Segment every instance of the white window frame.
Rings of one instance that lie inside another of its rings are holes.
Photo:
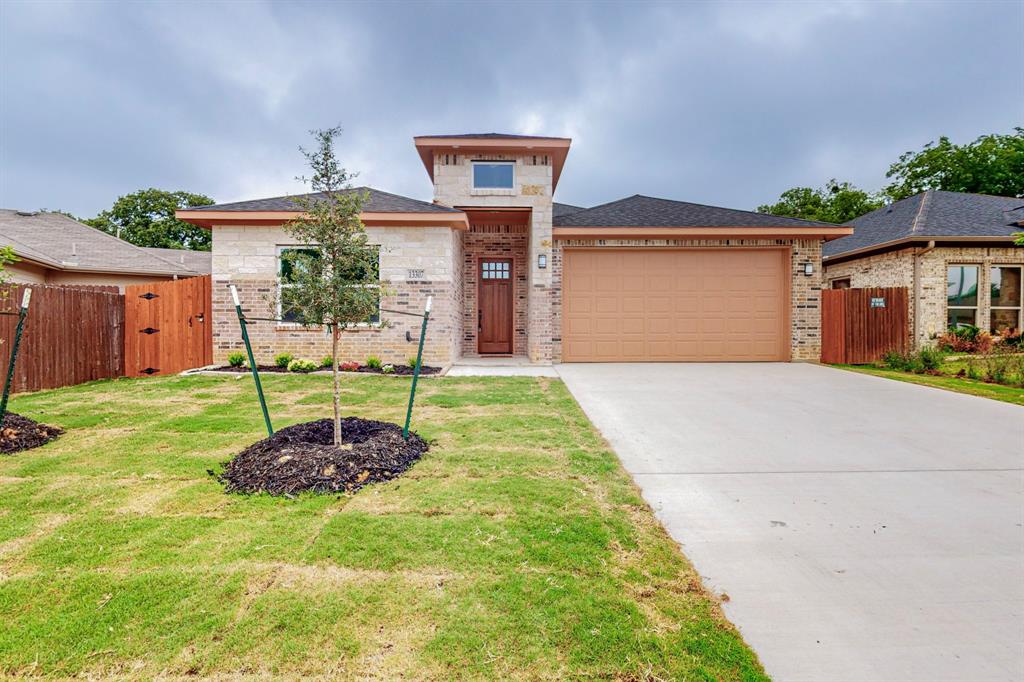
[[[991,311],[998,310],[1017,310],[1017,328],[1020,329],[1024,324],[1024,290],[1024,286],[1022,286],[1021,296],[1016,306],[992,305],[990,300],[990,311],[988,329],[989,333],[993,331],[993,327]],[[996,269],[1016,269],[1020,271],[1021,277],[1020,281],[1024,284],[1024,265],[1010,263],[1006,264],[1000,263],[992,263],[989,265],[988,278],[988,288],[989,294],[991,297],[992,277],[992,272]]]
[[[973,326],[981,328],[979,316],[982,286],[983,264],[975,263],[947,263],[946,267],[947,273],[946,284],[947,282],[947,291],[945,295],[947,318],[947,330],[949,327],[949,310],[974,310],[974,321]],[[960,305],[949,305],[948,287],[949,285],[949,269],[958,268],[967,268],[972,267],[976,269],[976,302],[974,306]]]
[[[470,185],[472,190],[482,191],[505,192],[511,192],[515,190],[517,178],[516,162],[509,160],[473,160],[471,163],[471,170]],[[506,165],[512,167],[512,180],[510,187],[482,186],[476,186],[476,180],[475,169],[477,165]]]
[[[291,285],[285,284],[282,279],[283,253],[288,250],[311,249],[319,249],[316,244],[283,244],[276,247],[276,288],[277,292],[276,311],[277,325],[281,327],[294,328],[306,327],[300,322],[285,321],[281,319],[283,314],[282,305],[282,297],[283,289]],[[382,300],[378,296],[378,303],[377,322],[361,322],[349,327],[364,328],[377,328],[383,326],[383,319],[381,313]],[[370,243],[369,246],[375,246],[378,250],[378,278],[380,273],[381,245]],[[380,284],[370,284],[365,287],[380,289]]]

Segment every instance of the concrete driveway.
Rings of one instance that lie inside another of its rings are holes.
[[[592,421],[608,439],[667,528],[712,589],[730,595],[724,608],[775,680],[842,681],[895,680],[1023,680],[1024,671],[1024,407],[824,367],[801,364],[569,364],[557,369]]]

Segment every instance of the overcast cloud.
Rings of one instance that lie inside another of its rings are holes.
[[[644,4],[522,3],[397,4],[273,3],[76,3],[0,1],[0,207],[29,209],[50,208],[90,217],[123,194],[148,186],[205,193],[222,202],[300,192],[294,177],[304,171],[297,147],[308,142],[308,129],[339,124],[346,129],[338,149],[347,168],[361,172],[360,183],[427,200],[432,190],[410,139],[417,134],[500,131],[573,137],[574,141],[555,199],[588,206],[635,193],[750,209],[795,185],[820,185],[833,176],[873,190],[883,185],[886,168],[898,155],[945,134],[960,142],[1024,123],[1024,2],[993,2]]]

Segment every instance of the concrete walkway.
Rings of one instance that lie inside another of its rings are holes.
[[[559,365],[557,369],[590,418],[606,436],[665,525],[712,589],[731,596],[724,608],[776,681],[959,680],[1023,680],[1024,668],[1024,407],[819,366],[795,364]]]

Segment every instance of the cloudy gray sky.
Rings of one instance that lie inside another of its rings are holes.
[[[231,2],[73,3],[0,1],[0,207],[61,209],[90,217],[124,193],[148,186],[206,193],[223,202],[300,191],[293,178],[304,170],[297,147],[307,141],[309,128],[343,125],[340,156],[366,185],[429,200],[432,190],[410,140],[416,134],[498,131],[569,136],[575,140],[555,199],[587,206],[636,193],[750,209],[794,185],[820,185],[833,176],[871,189],[880,187],[891,160],[943,134],[961,142],[1024,124],[1024,2],[654,3],[379,3],[371,4]]]

